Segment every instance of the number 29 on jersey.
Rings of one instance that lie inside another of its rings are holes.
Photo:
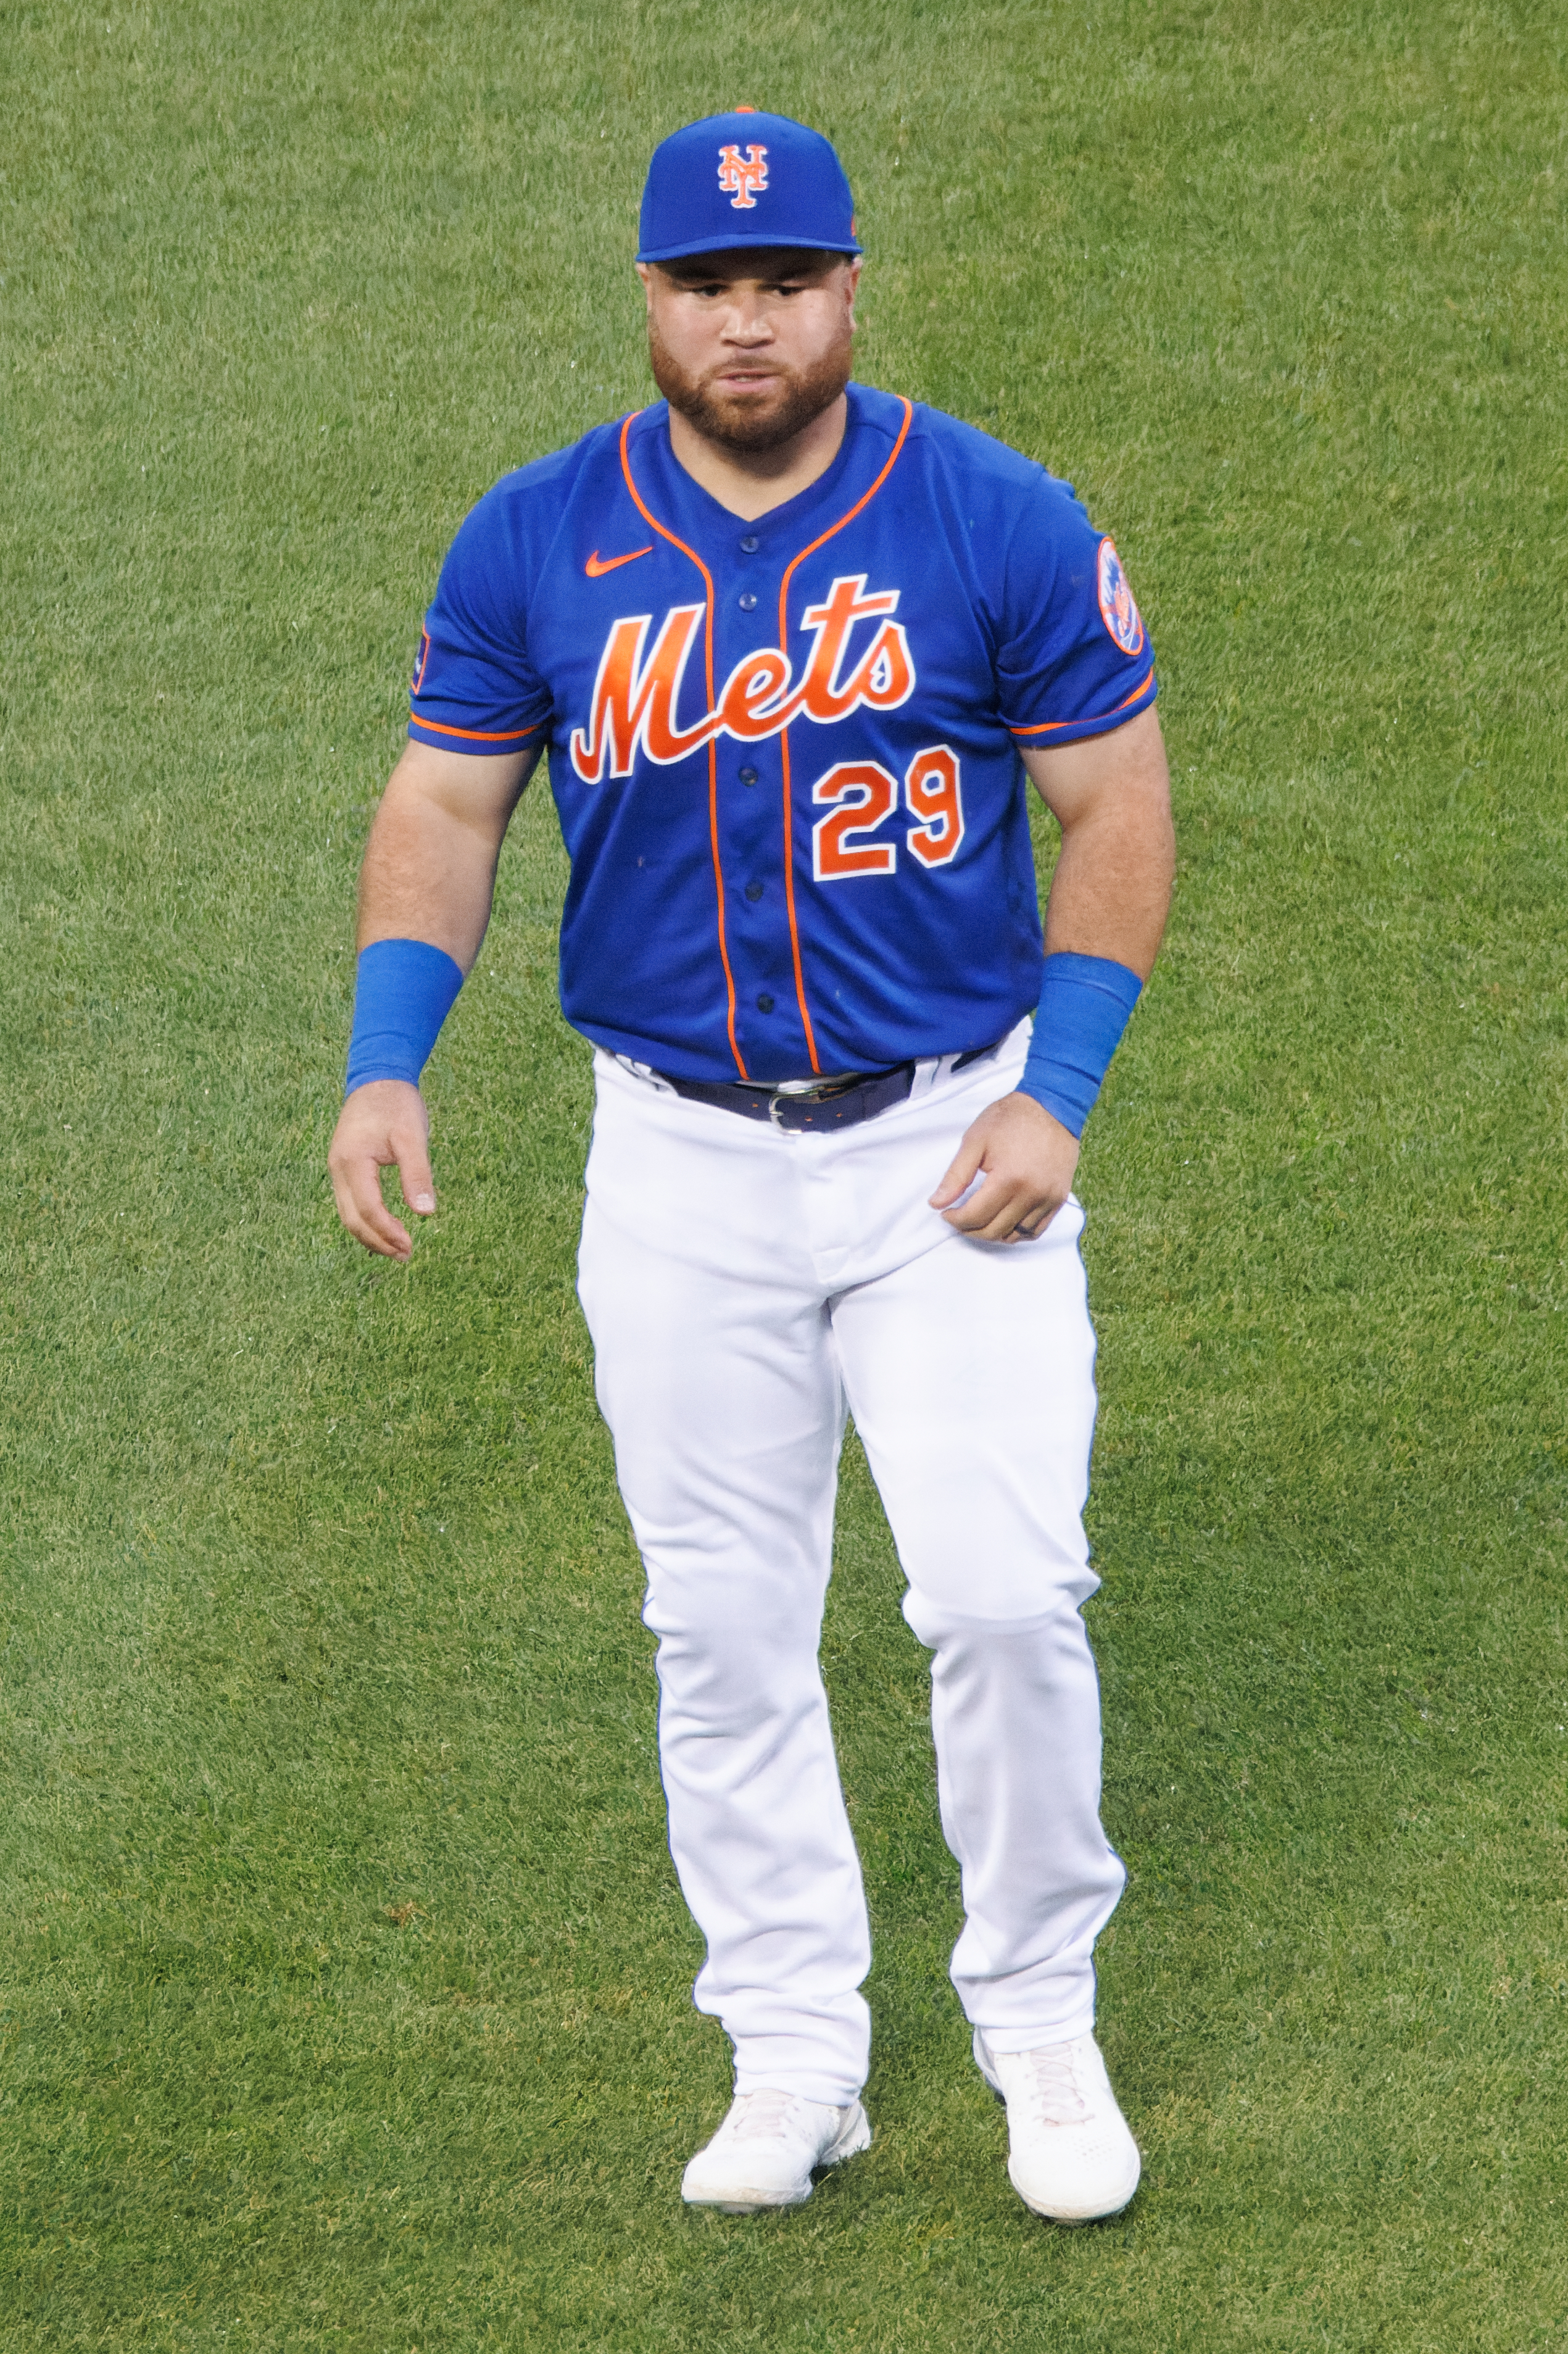
[[[836,763],[813,785],[812,802],[830,805],[812,828],[813,875],[820,883],[895,872],[898,848],[895,841],[870,839],[899,806],[900,788],[893,774],[877,761],[863,760]],[[939,745],[917,751],[905,773],[902,798],[916,822],[905,837],[908,852],[929,870],[946,865],[956,855],[965,834],[959,758],[948,745]]]

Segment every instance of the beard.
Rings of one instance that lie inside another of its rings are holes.
[[[709,378],[688,372],[673,357],[651,320],[649,333],[652,373],[660,392],[705,438],[733,452],[757,454],[778,449],[799,434],[842,394],[850,378],[853,334],[848,325],[835,345],[807,369],[787,369],[770,362],[770,373],[758,378],[757,392],[738,395],[711,390]]]

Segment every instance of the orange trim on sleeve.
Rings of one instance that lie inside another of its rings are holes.
[[[718,830],[716,740],[710,737],[708,748],[710,841],[715,882],[718,947],[726,981],[727,1035],[739,1075],[743,1081],[750,1077],[737,1043],[736,1022],[736,1002],[733,975],[727,953],[725,915],[725,896]],[[631,412],[624,419],[620,439],[620,464],[629,493],[646,523],[694,564],[704,578],[706,598],[705,643],[707,708],[711,713],[715,703],[714,631],[715,591],[711,576],[699,555],[654,517],[637,489],[630,465],[628,443],[630,425],[641,412]]]
[[[1154,675],[1152,668],[1126,698],[1108,714],[1073,720],[1038,724],[1022,727],[1009,726],[1009,731],[1015,736],[1031,736],[1069,726],[1092,726],[1110,722],[1133,703],[1145,692]]]
[[[410,711],[410,724],[434,732],[471,741],[492,743],[518,743],[534,734],[543,723],[535,723],[524,729],[494,733],[469,730],[429,720],[416,712]]]
[[[821,1070],[804,986],[802,960],[797,919],[793,876],[794,856],[791,808],[791,780],[789,727],[780,730],[786,901],[798,1004],[813,1074]],[[799,566],[863,512],[885,482],[903,450],[911,424],[913,409],[910,400],[901,396],[904,416],[891,453],[876,478],[854,505],[791,559],[781,579],[779,611],[780,650],[788,659],[787,599],[791,578]]]

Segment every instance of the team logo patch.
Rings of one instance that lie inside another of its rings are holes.
[[[718,184],[722,191],[730,195],[733,209],[755,209],[757,194],[768,188],[767,146],[749,144],[743,158],[737,144],[722,145],[719,154]]]
[[[1141,650],[1144,642],[1143,623],[1113,542],[1107,537],[1100,542],[1097,567],[1097,585],[1099,610],[1108,634],[1125,655],[1134,656]]]

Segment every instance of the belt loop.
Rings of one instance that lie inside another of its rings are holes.
[[[911,1100],[928,1092],[943,1078],[948,1075],[954,1058],[950,1055],[938,1058],[927,1058],[916,1061],[910,1091]]]
[[[636,1062],[622,1053],[616,1052],[609,1058],[622,1070],[640,1082],[664,1095],[674,1097],[677,1091],[668,1079],[647,1065]]]

